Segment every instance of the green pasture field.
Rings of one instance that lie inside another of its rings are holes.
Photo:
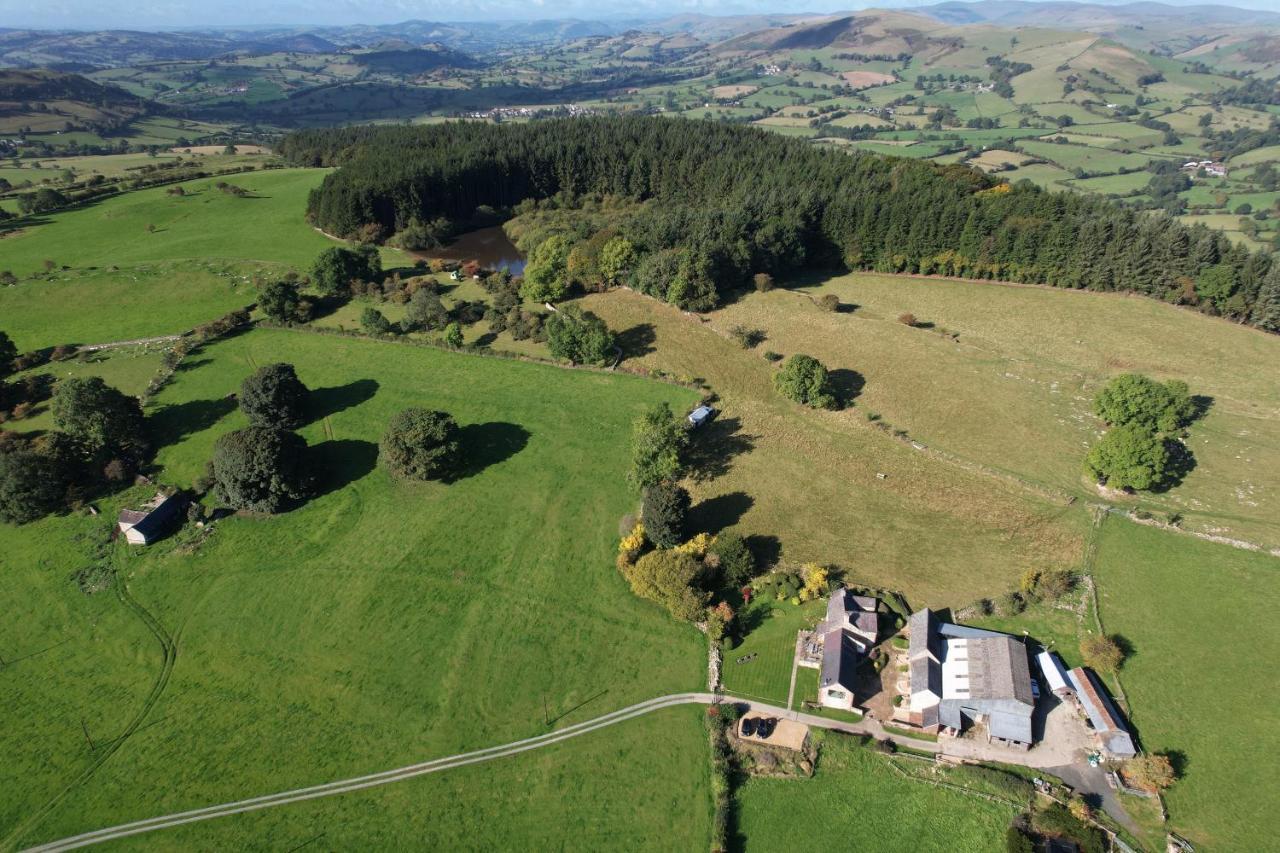
[[[278,271],[276,267],[191,260],[139,264],[115,271],[102,268],[57,271],[51,277],[23,280],[16,286],[0,289],[0,324],[21,351],[62,344],[96,344],[178,333],[256,301],[256,291],[250,280],[256,270],[268,275]]]
[[[816,412],[783,400],[771,386],[775,366],[761,356],[768,349],[785,355],[815,350],[813,333],[801,341],[755,310],[775,303],[750,297],[712,314],[710,324],[700,323],[674,308],[624,291],[582,298],[581,302],[627,339],[649,342],[629,350],[623,369],[654,370],[705,381],[718,396],[722,412],[713,429],[701,431],[696,442],[713,465],[689,483],[699,529],[733,527],[746,536],[759,536],[757,551],[788,566],[810,561],[837,567],[851,583],[902,590],[916,606],[963,603],[1010,588],[1026,565],[1076,565],[1086,524],[1082,514],[1049,501],[1006,478],[990,476],[931,457],[869,424],[861,401],[843,412]],[[866,365],[844,357],[827,361],[845,395],[855,388]],[[766,331],[770,338],[753,350],[744,350],[729,339],[728,328],[743,321]],[[823,329],[824,321],[806,313],[797,315]],[[777,297],[808,301],[804,296],[778,293]]]
[[[1280,558],[1201,541],[1122,520],[1108,520],[1103,527],[1095,573],[1099,586],[1101,614],[1105,630],[1120,635],[1131,651],[1120,672],[1132,722],[1145,750],[1170,753],[1182,777],[1165,795],[1172,828],[1206,851],[1265,849],[1274,793],[1279,782],[1273,757],[1280,749],[1280,718],[1273,703],[1257,702],[1258,677],[1280,654],[1273,616],[1280,605]]]
[[[769,338],[762,348],[811,354],[833,369],[857,371],[863,384],[848,418],[864,421],[869,411],[926,445],[1065,494],[1097,498],[1081,474],[1082,459],[1103,428],[1091,412],[1091,397],[1110,376],[1130,370],[1187,381],[1194,393],[1213,398],[1207,416],[1191,427],[1188,444],[1198,463],[1181,485],[1164,494],[1143,495],[1136,503],[1151,509],[1182,513],[1188,526],[1280,547],[1280,444],[1280,394],[1272,380],[1280,366],[1280,338],[1145,298],[912,277],[854,274],[829,279],[815,289],[752,294],[713,314],[713,327],[724,332],[736,324],[763,330]],[[855,310],[837,313],[823,311],[809,298],[831,292]],[[905,312],[937,329],[910,328],[896,319]],[[958,340],[939,333],[938,328],[958,333]],[[1239,364],[1258,365],[1258,370],[1240,371]]]
[[[1076,144],[1061,144],[1045,141],[1022,140],[1019,145],[1029,153],[1052,162],[1068,170],[1080,168],[1092,171],[1117,171],[1122,168],[1142,168],[1150,159],[1142,154],[1128,154],[1103,148]]]
[[[1123,195],[1130,192],[1144,189],[1152,177],[1151,173],[1144,170],[1130,173],[1068,181],[1067,186],[1081,191],[1106,195]]]
[[[0,785],[13,794],[0,805],[0,825],[11,843],[27,844],[113,823],[372,771],[524,737],[665,693],[699,688],[705,682],[705,639],[654,605],[636,598],[613,567],[618,521],[636,502],[624,483],[630,420],[659,399],[683,410],[697,399],[691,392],[633,377],[597,374],[317,333],[256,330],[197,352],[149,408],[160,482],[185,486],[201,475],[216,437],[245,422],[226,397],[254,367],[276,360],[290,361],[313,391],[313,420],[301,430],[311,445],[321,493],[301,508],[271,518],[224,518],[202,545],[194,528],[142,552],[108,544],[102,558],[92,554],[119,507],[150,495],[141,487],[101,504],[101,516],[67,515],[18,528],[0,527],[0,548],[9,569],[0,583],[12,609],[0,632],[7,665],[0,675],[0,704],[8,720]],[[458,418],[472,464],[455,483],[395,483],[376,463],[376,443],[388,418],[408,405],[446,409]],[[97,558],[116,566],[132,600],[150,615],[141,619],[110,591],[86,598],[68,576]],[[82,717],[95,744],[126,738],[88,780],[73,781],[101,753],[87,749]],[[177,646],[169,671],[147,624]],[[47,816],[26,822],[66,789]]]
[[[800,834],[828,833],[839,840],[839,849],[869,853],[919,851],[1004,851],[1004,832],[1017,811],[1014,807],[904,776],[887,765],[890,759],[846,736],[830,734],[823,738],[815,776],[808,779],[749,778],[738,791],[740,835],[745,838],[746,849],[781,850],[801,848]],[[969,771],[962,767],[944,771],[948,783],[964,785]]]
[[[156,343],[86,353],[76,358],[46,364],[18,374],[15,378],[38,374],[48,374],[58,381],[71,377],[97,376],[130,396],[140,396],[160,370],[164,351],[168,348],[168,344]],[[54,429],[52,414],[47,404],[40,404],[26,419],[7,421],[5,428],[17,432]]]
[[[242,199],[215,189],[215,178],[186,182],[186,196],[172,196],[162,187],[122,194],[88,206],[42,217],[3,238],[4,255],[0,268],[10,269],[22,279],[17,286],[0,289],[0,324],[22,349],[65,343],[95,343],[180,332],[256,300],[250,281],[254,274],[276,274],[290,268],[305,272],[318,253],[334,242],[310,227],[304,220],[306,194],[325,174],[320,170],[281,170],[233,175],[225,179],[252,192]],[[391,266],[407,262],[403,253],[384,249],[384,264]],[[46,258],[58,267],[50,276],[43,273]]]
[[[701,706],[668,709],[532,752],[372,789],[134,837],[123,843],[131,849],[164,850],[214,846],[222,849],[271,847],[290,849],[321,836],[326,847],[350,848],[470,850],[612,848],[623,838],[628,849],[652,851],[705,849],[710,840],[712,817],[710,766]]]
[[[181,185],[187,192],[183,197],[168,195],[169,186],[128,193],[96,204],[46,216],[47,224],[37,224],[5,238],[5,266],[23,277],[41,269],[45,257],[76,268],[188,258],[249,260],[305,265],[332,242],[304,223],[307,193],[323,178],[323,170],[286,169],[191,181]],[[251,195],[240,199],[213,187],[221,179],[249,190]],[[154,232],[147,231],[147,225],[157,226]]]

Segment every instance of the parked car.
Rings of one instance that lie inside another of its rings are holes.
[[[714,418],[716,411],[713,407],[706,405],[700,405],[688,415],[687,419],[690,425],[694,428],[699,427]]]
[[[771,718],[760,719],[757,729],[757,736],[762,739],[767,739],[772,735],[776,728],[778,722],[777,718]]]
[[[1041,691],[1038,682],[1034,677],[1030,681],[1031,691],[1034,699],[1039,699]]]
[[[758,718],[746,718],[742,720],[741,731],[743,736],[751,736],[756,734],[757,730]]]

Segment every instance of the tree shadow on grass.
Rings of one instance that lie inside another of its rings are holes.
[[[523,426],[505,422],[489,422],[480,424],[470,424],[459,428],[459,442],[461,453],[461,462],[456,472],[445,479],[445,483],[451,483],[477,475],[489,467],[505,461],[518,453],[527,446],[530,434]]]
[[[1162,751],[1164,755],[1168,758],[1173,769],[1174,773],[1176,779],[1182,779],[1186,777],[1191,760],[1187,754],[1181,750],[1172,749]]]
[[[1205,417],[1214,404],[1214,397],[1206,395],[1192,395],[1191,399],[1193,410],[1188,421],[1193,422],[1198,421]]]
[[[1122,652],[1122,660],[1120,666],[1121,670],[1130,663],[1131,659],[1138,654],[1138,650],[1126,636],[1119,634],[1114,634],[1110,636]]]
[[[341,489],[359,480],[371,472],[377,464],[378,446],[372,442],[350,439],[323,441],[309,448],[308,458],[312,468],[316,473],[316,479],[314,497],[321,497]]]
[[[656,333],[654,325],[650,323],[639,323],[618,333],[616,337],[616,343],[622,353],[623,358],[636,358],[653,352],[656,339]]]
[[[755,448],[755,436],[741,433],[741,419],[734,417],[717,417],[694,432],[686,457],[690,470],[690,476],[696,482],[705,482],[724,475],[731,469],[734,458]]]
[[[718,534],[723,530],[736,524],[754,504],[754,500],[746,493],[738,491],[707,499],[692,507],[687,516],[687,525],[690,530],[696,532],[706,532],[712,535]]]
[[[763,574],[777,564],[781,557],[782,547],[780,540],[776,536],[768,535],[753,535],[746,537],[745,543],[754,556],[758,574]]]
[[[836,397],[841,407],[847,407],[861,394],[865,384],[865,377],[857,371],[843,368],[839,368],[830,371],[828,375],[829,386]]]
[[[178,443],[188,436],[207,430],[237,408],[235,399],[227,398],[214,399],[196,400],[164,406],[148,416],[146,421],[150,435],[156,447],[163,447]]]
[[[361,379],[339,386],[313,389],[309,395],[307,409],[308,422],[313,422],[361,404],[372,398],[379,388],[379,383],[371,379]]]

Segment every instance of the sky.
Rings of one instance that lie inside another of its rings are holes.
[[[518,20],[573,18],[600,20],[656,17],[683,12],[724,15],[772,12],[808,12],[821,13],[866,8],[871,6],[904,8],[929,4],[937,0],[803,0],[799,2],[783,0],[453,0],[449,2],[425,2],[421,0],[251,0],[128,0],[122,3],[108,3],[103,0],[0,0],[0,28],[104,29],[109,28],[170,29],[211,26],[379,24],[415,19],[439,21]],[[1280,0],[1234,0],[1229,4],[1242,8],[1280,11]],[[1174,5],[1195,5],[1206,0],[1163,0]],[[1114,0],[1092,0],[1114,6]]]

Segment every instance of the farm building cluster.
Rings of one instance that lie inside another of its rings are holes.
[[[909,615],[905,628],[906,640],[890,673],[901,672],[880,683],[889,690],[896,679],[898,695],[888,716],[896,724],[947,737],[978,736],[990,744],[1026,751],[1043,737],[1043,723],[1036,720],[1037,709],[1045,713],[1063,703],[1088,730],[1087,740],[1101,757],[1125,759],[1138,753],[1123,717],[1095,674],[1081,667],[1067,671],[1055,654],[1047,650],[1031,655],[1026,640],[1000,632],[943,621],[933,610],[923,609]],[[880,655],[881,600],[840,586],[831,593],[824,617],[812,631],[802,632],[797,645],[796,665],[819,670],[817,705],[861,714],[877,689],[877,679],[861,668]]]

